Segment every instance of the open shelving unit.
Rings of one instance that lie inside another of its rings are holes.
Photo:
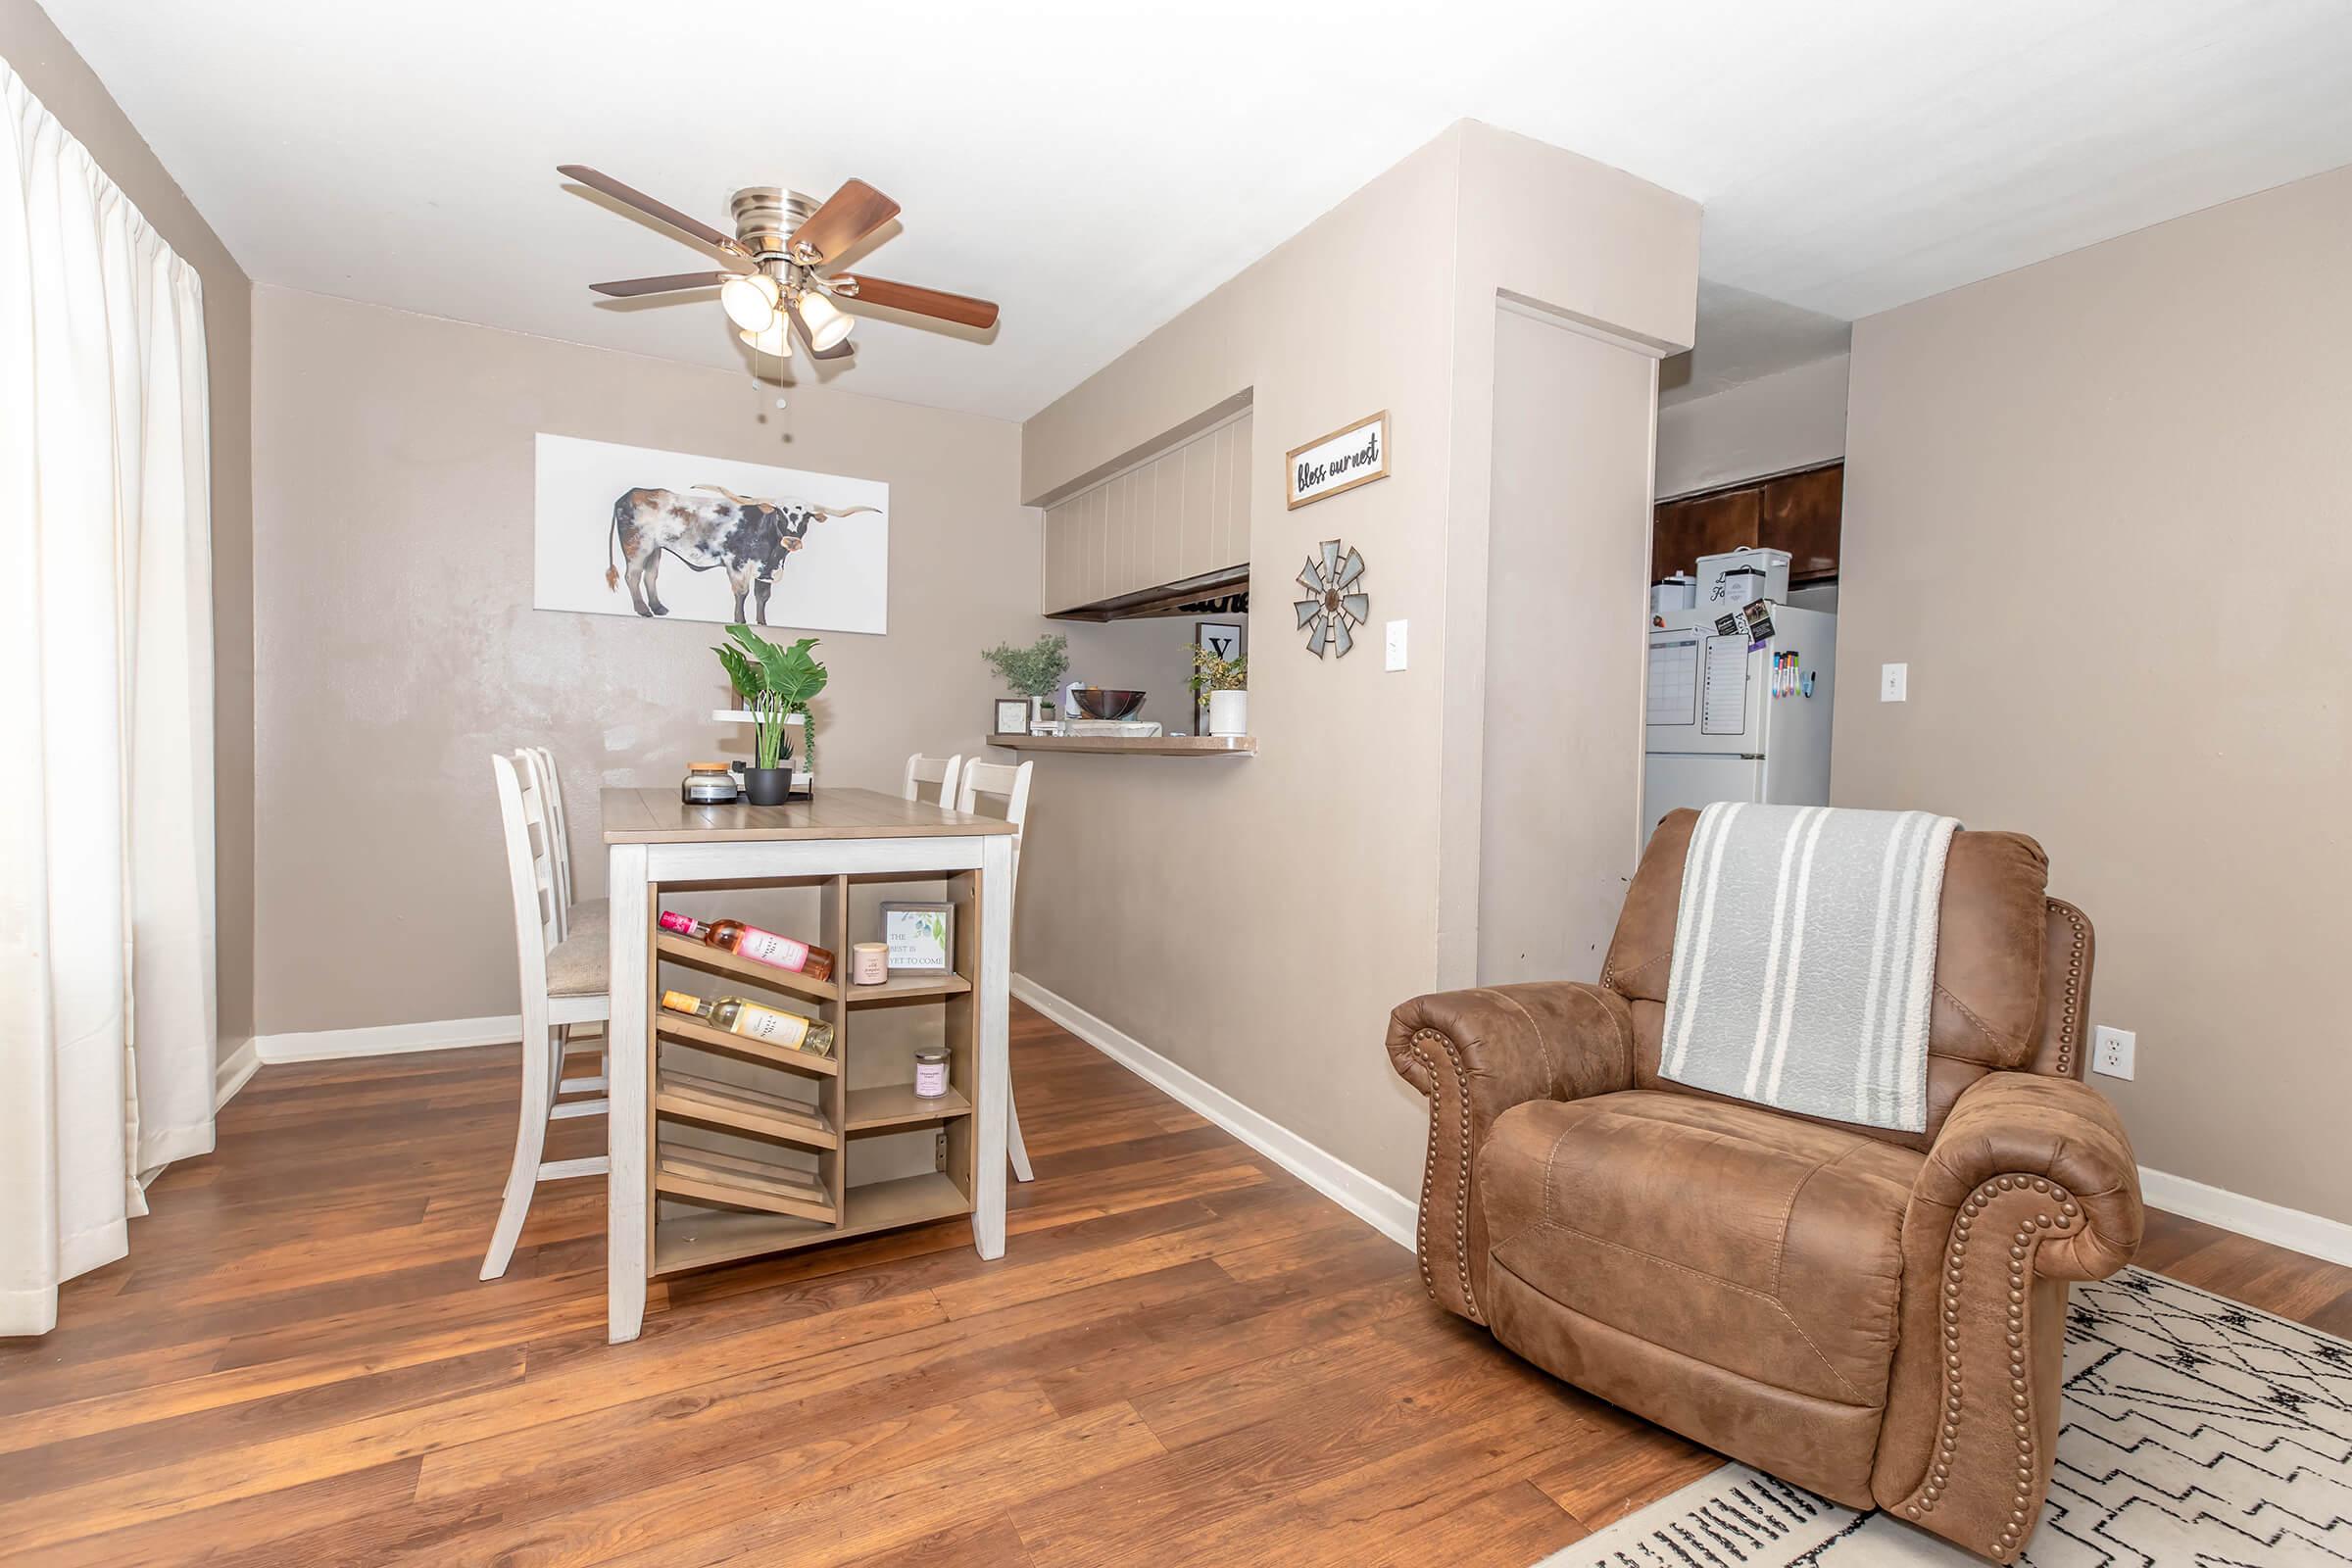
[[[656,1206],[650,1273],[660,1276],[971,1211],[975,1173],[976,999],[980,872],[965,870],[870,878],[823,877],[787,885],[814,887],[820,898],[816,944],[833,950],[842,968],[822,982],[757,963],[670,933],[657,931],[650,946],[651,1185]],[[866,881],[944,883],[956,909],[952,971],[902,974],[879,986],[852,987],[844,974],[851,948],[851,887]],[[835,1029],[834,1051],[825,1055],[733,1034],[660,1007],[663,963],[700,970],[727,994],[823,1020]],[[857,1019],[875,1007],[940,1006],[949,1064],[949,1093],[927,1100],[914,1095],[910,1069],[852,1072],[858,1047]],[[920,1132],[935,1128],[933,1170],[853,1183],[851,1149],[859,1139]],[[723,1054],[751,1067],[758,1086],[712,1078],[699,1061],[676,1059],[675,1045]],[[693,1130],[722,1133],[732,1142],[724,1152],[694,1141]]]

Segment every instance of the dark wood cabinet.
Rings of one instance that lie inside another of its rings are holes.
[[[1835,464],[1715,492],[1659,503],[1653,516],[1653,579],[1676,571],[1694,572],[1698,557],[1757,545],[1789,553],[1791,584],[1837,577],[1842,496],[1842,464]]]
[[[1838,567],[1842,492],[1842,465],[1835,465],[1769,480],[1762,488],[1760,543],[1790,555],[1790,582],[1798,583],[1836,577]]]
[[[1697,557],[1760,543],[1761,494],[1757,488],[1746,489],[1665,503],[1657,508],[1653,540],[1654,576],[1663,576],[1674,571],[1694,572]]]

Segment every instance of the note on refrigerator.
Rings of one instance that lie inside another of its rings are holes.
[[[1687,639],[1652,642],[1649,653],[1645,722],[1650,725],[1689,725],[1696,720],[1699,647],[1696,635]]]
[[[1712,636],[1706,639],[1704,661],[1701,733],[1734,736],[1743,733],[1747,694],[1748,652],[1745,635],[1736,636]]]

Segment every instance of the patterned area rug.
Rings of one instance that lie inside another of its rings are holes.
[[[2074,1287],[2068,1319],[2062,1426],[2050,1494],[2023,1562],[2041,1568],[2263,1568],[2352,1563],[2352,1345],[2135,1267],[2107,1281]],[[1733,1463],[1544,1561],[1541,1568],[1844,1568],[1976,1564],[1984,1560],[1878,1512],[1859,1514]]]

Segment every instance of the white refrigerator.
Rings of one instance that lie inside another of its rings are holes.
[[[1749,634],[1718,635],[1716,625],[1721,607],[1666,612],[1649,632],[1642,821],[1646,830],[1672,809],[1723,801],[1805,805],[1828,805],[1831,729],[1836,662],[1836,614],[1774,605],[1770,608],[1774,633],[1764,647],[1750,652]],[[1793,669],[1776,669],[1776,656],[1796,655]]]

